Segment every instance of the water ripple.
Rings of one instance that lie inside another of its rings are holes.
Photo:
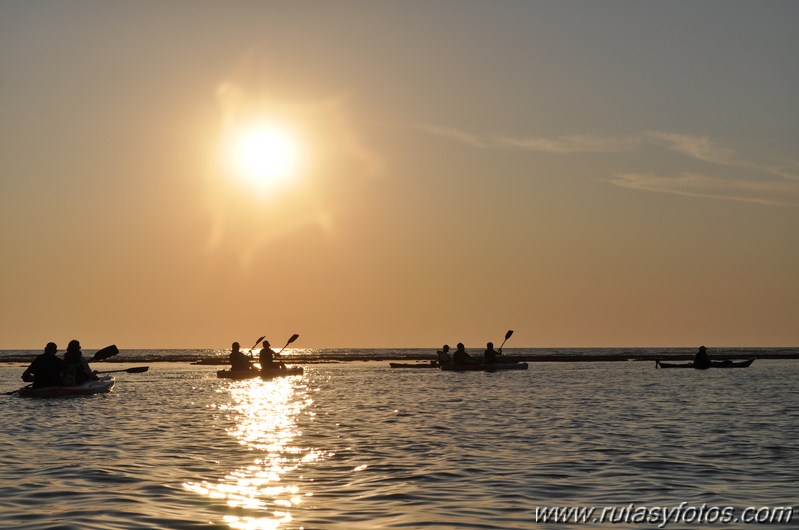
[[[790,361],[759,361],[748,370],[682,371],[655,370],[650,363],[536,364],[527,372],[450,374],[432,370],[400,374],[379,363],[307,366],[303,377],[235,382],[215,379],[215,367],[167,364],[154,366],[146,375],[121,374],[112,394],[72,400],[28,400],[7,395],[0,411],[0,526],[28,530],[78,528],[82,530],[150,528],[205,529],[322,528],[533,528],[535,507],[555,505],[676,505],[683,503],[744,506],[794,503],[799,471],[799,393],[795,386],[799,365]],[[13,389],[19,376],[17,367],[0,367],[0,382]]]

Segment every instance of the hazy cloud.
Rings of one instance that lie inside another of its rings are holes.
[[[606,181],[611,184],[629,189],[773,205],[799,205],[799,173],[796,162],[788,162],[779,166],[772,164],[758,164],[747,159],[732,149],[706,136],[651,130],[634,135],[618,137],[605,137],[593,135],[574,135],[550,137],[522,137],[478,135],[455,128],[429,125],[422,125],[422,129],[429,133],[483,149],[513,149],[556,154],[595,154],[600,153],[621,155],[640,151],[642,145],[656,146],[714,166],[718,166],[718,175],[686,171],[672,176],[657,175],[655,171],[647,173],[621,171]],[[738,176],[733,178],[724,175],[725,168],[736,168]]]
[[[690,157],[707,162],[723,165],[733,166],[750,165],[744,161],[737,158],[733,150],[720,146],[707,137],[686,135],[677,133],[648,131],[643,134],[643,138]]]
[[[770,166],[765,169],[772,174],[788,180],[799,181],[799,168],[796,168],[799,164],[793,163],[789,168],[781,167],[776,167]]]
[[[496,147],[496,145],[477,136],[455,128],[424,124],[417,127],[429,133],[473,146],[473,147],[484,148]]]
[[[667,193],[688,196],[745,202],[769,205],[786,205],[795,206],[799,205],[799,187],[796,183],[788,181],[769,181],[723,178],[695,173],[685,173],[674,176],[662,176],[651,174],[624,173],[611,178],[608,182],[620,187],[644,191]]]
[[[617,153],[629,151],[637,148],[640,144],[640,140],[635,137],[615,137],[605,138],[597,136],[583,135],[575,135],[549,138],[526,138],[496,137],[497,146],[516,148],[525,150],[555,153]]]
[[[474,134],[455,128],[425,124],[419,127],[429,133],[479,148],[513,149],[563,154],[568,153],[616,153],[633,150],[640,145],[640,137],[612,137],[608,138],[590,135],[574,135],[554,137],[524,137],[520,138],[503,135],[488,135],[482,136]]]
[[[610,180],[611,183],[619,186],[650,191],[772,205],[799,205],[799,178],[795,171],[775,166],[757,164],[739,155],[735,151],[720,144],[707,137],[655,131],[648,131],[643,134],[644,139],[697,160],[720,166],[745,170],[749,178],[731,178],[687,172],[676,176],[660,176],[636,174],[621,174]]]

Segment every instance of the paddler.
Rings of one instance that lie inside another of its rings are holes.
[[[438,359],[438,364],[444,366],[442,365],[447,365],[452,363],[452,359],[448,352],[450,351],[450,347],[446,344],[444,344],[441,351],[437,351]],[[435,364],[435,361],[431,361],[431,364]]]
[[[707,353],[707,348],[703,345],[699,347],[693,362],[695,368],[699,368],[702,369],[710,367],[712,363]]]
[[[465,350],[465,347],[463,343],[458,343],[456,349],[455,353],[453,354],[453,358],[454,364],[459,365],[463,365],[467,364],[471,361],[471,357],[469,355]]]
[[[22,375],[23,382],[33,382],[33,388],[57,386],[61,386],[63,382],[62,377],[66,370],[66,366],[63,360],[56,356],[57,350],[57,345],[50,341],[45,347],[43,353],[36,357]]]
[[[66,366],[64,381],[64,385],[80,385],[89,380],[99,380],[98,376],[93,372],[89,365],[87,360],[82,356],[81,346],[78,340],[71,340],[68,344],[64,357],[64,362]]]
[[[268,340],[263,340],[263,346],[259,354],[259,360],[262,371],[266,371],[278,369],[285,369],[285,364],[279,360],[280,358],[280,354],[272,350]]]
[[[237,342],[233,342],[230,355],[231,371],[246,371],[252,368],[248,357],[244,353],[240,351],[240,344]]]
[[[487,364],[492,364],[500,362],[499,357],[502,353],[501,347],[498,351],[494,350],[493,342],[487,342],[487,348],[484,353],[484,359]]]

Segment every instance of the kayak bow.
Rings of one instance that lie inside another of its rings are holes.
[[[736,362],[730,360],[716,361],[711,361],[710,366],[704,367],[698,367],[691,363],[669,363],[656,360],[656,368],[694,368],[698,369],[715,368],[747,368],[753,363],[755,359],[749,359],[744,361]]]
[[[390,367],[393,368],[411,369],[426,368],[439,368],[439,364],[437,362],[423,363],[400,363],[390,362]]]
[[[115,382],[114,376],[106,376],[96,380],[91,380],[79,385],[42,387],[38,387],[28,386],[18,389],[16,393],[23,397],[37,397],[46,398],[76,396],[97,394],[110,392]]]
[[[303,368],[299,366],[294,367],[278,368],[266,370],[259,370],[255,369],[247,370],[221,370],[217,371],[217,377],[236,380],[243,380],[256,378],[260,377],[265,378],[277,377],[281,376],[302,375],[303,373]]]
[[[441,368],[444,371],[454,371],[458,372],[469,371],[481,371],[488,372],[514,370],[528,370],[528,363],[475,363],[473,364],[450,364],[442,365]]]

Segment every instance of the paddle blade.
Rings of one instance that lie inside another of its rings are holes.
[[[136,367],[127,369],[123,369],[106,371],[95,371],[94,374],[100,374],[123,373],[141,373],[145,372],[149,369],[148,365],[143,367]]]
[[[513,334],[513,330],[508,330],[506,334],[505,335],[505,340],[509,339],[512,335]]]
[[[256,342],[250,349],[251,350],[255,348],[259,343],[265,339],[265,336],[261,336]]]
[[[111,345],[97,351],[94,355],[89,361],[101,361],[116,355],[119,354],[119,350],[116,345]]]
[[[286,344],[278,353],[282,353],[283,350],[290,344],[296,340],[299,336],[298,334],[295,334],[290,337]]]

